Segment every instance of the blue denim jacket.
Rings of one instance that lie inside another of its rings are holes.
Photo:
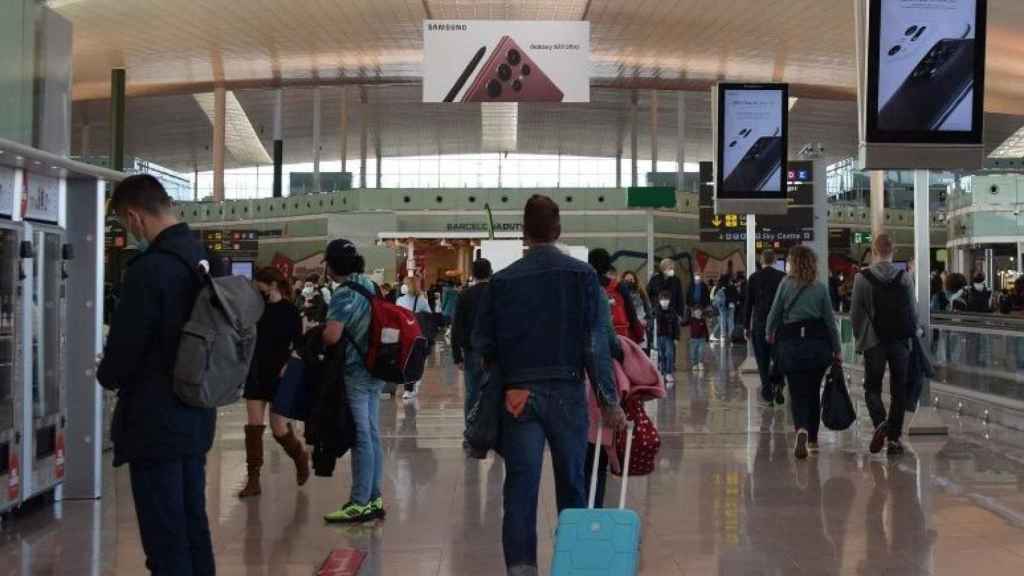
[[[552,244],[531,248],[524,257],[492,277],[489,290],[482,299],[472,338],[473,346],[490,363],[495,363],[506,386],[514,388],[522,384],[556,380],[582,381],[585,372],[593,383],[596,395],[602,405],[616,405],[619,399],[613,378],[609,343],[611,324],[606,296],[593,269],[585,263],[564,254]]]

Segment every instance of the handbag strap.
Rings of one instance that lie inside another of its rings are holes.
[[[802,295],[808,286],[804,284],[798,291],[796,295],[783,310],[782,320],[785,325],[789,313],[795,305]]]

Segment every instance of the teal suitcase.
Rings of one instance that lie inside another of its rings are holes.
[[[551,576],[635,576],[638,568],[640,536],[640,519],[634,511],[625,509],[625,499],[629,473],[623,474],[620,492],[620,500],[618,509],[594,509],[597,473],[601,446],[599,441],[595,448],[594,466],[592,470],[588,509],[565,509],[560,515],[556,531]],[[628,471],[633,435],[633,424],[629,422],[623,470]],[[599,425],[598,438],[602,435]]]

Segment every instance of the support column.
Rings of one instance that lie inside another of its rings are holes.
[[[313,189],[314,193],[318,194],[322,193],[320,173],[321,133],[321,90],[319,86],[313,87],[313,131],[312,135],[313,153]]]
[[[360,188],[367,188],[366,168],[368,131],[368,101],[365,87],[360,87],[360,95],[361,103],[360,110],[361,124],[360,147]]]
[[[638,173],[638,98],[637,91],[633,90],[631,93],[630,109],[631,119],[630,123],[631,131],[631,186],[639,186]]]
[[[375,129],[374,133],[375,139],[375,152],[376,174],[376,188],[382,188],[382,149],[380,121],[379,116],[375,122]],[[377,115],[376,110],[375,112],[375,118]]]
[[[91,124],[86,123],[81,127],[80,142],[79,158],[88,163],[88,157],[91,146]]]
[[[827,163],[822,159],[815,159],[812,164],[813,176],[813,218],[814,248],[818,256],[818,276],[820,281],[827,283],[829,271],[829,243],[827,185]]]
[[[658,149],[658,94],[656,89],[651,91],[650,115],[651,159],[651,174],[657,173]]]
[[[213,161],[213,201],[220,202],[225,201],[225,190],[224,171],[225,167],[226,109],[226,92],[223,86],[214,88],[214,113],[212,149]]]
[[[95,500],[103,495],[103,390],[95,380],[96,357],[103,348],[104,252],[103,236],[105,213],[105,183],[91,178],[69,178],[67,182],[66,209],[75,216],[67,219],[67,242],[75,247],[76,258],[66,263],[69,277],[67,300],[67,325],[75,328],[67,331],[66,358],[67,379],[75,384],[67,387],[67,426],[65,432],[65,447],[66,469],[62,497],[71,500]]]
[[[928,170],[915,170],[914,175],[914,278],[915,304],[920,328],[923,330],[923,340],[925,347],[931,335],[930,324],[930,284],[931,266],[930,225],[931,221],[929,190],[930,174]],[[930,389],[930,379],[925,378],[919,401],[919,406],[912,419],[908,428],[908,435],[947,435],[949,430],[933,405]]]
[[[655,257],[655,238],[654,211],[651,209],[647,209],[646,236],[647,266],[648,276],[648,282],[655,273],[656,260]],[[657,298],[656,294],[653,298]]]
[[[746,274],[749,278],[757,269],[756,234],[756,215],[749,213],[746,217]],[[759,372],[753,348],[753,342],[748,338],[746,357],[738,370],[744,374],[755,374]]]
[[[676,190],[685,190],[685,171],[684,167],[686,159],[685,143],[686,139],[686,92],[681,91],[678,93],[677,110],[677,129],[676,158],[678,166]]]
[[[277,198],[282,197],[283,173],[283,131],[282,122],[283,92],[280,88],[275,91],[275,97],[273,117],[273,180],[272,197]]]
[[[340,101],[340,118],[338,138],[338,143],[341,166],[341,173],[347,172],[347,158],[348,152],[347,148],[348,142],[348,87],[342,87]]]
[[[1016,261],[1018,274],[1024,274],[1024,242],[1017,242],[1017,257]]]
[[[882,233],[885,229],[884,201],[885,195],[885,171],[874,171],[870,173],[870,207],[872,238]]]
[[[111,71],[111,116],[110,120],[111,134],[110,168],[116,171],[123,171],[124,167],[125,145],[125,104],[126,70],[118,68]]]
[[[622,153],[621,149],[616,152],[615,158],[615,188],[622,188],[622,169],[621,165],[622,159]]]

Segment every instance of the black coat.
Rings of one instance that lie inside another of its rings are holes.
[[[337,460],[354,446],[356,434],[344,379],[345,352],[346,340],[342,338],[335,346],[325,347],[323,343],[323,325],[308,330],[305,336],[305,343],[299,351],[304,363],[305,381],[310,390],[310,412],[306,422],[305,438],[308,445],[312,447],[312,461],[315,474],[322,477],[332,477]]]
[[[770,266],[763,267],[752,275],[749,280],[744,301],[744,325],[748,330],[753,327],[764,328],[777,291],[786,274]]]
[[[462,292],[459,297],[452,325],[451,340],[451,345],[454,363],[462,363],[466,352],[471,349],[471,338],[480,300],[489,285],[489,282],[480,282]]]
[[[660,272],[651,277],[647,287],[647,293],[652,302],[656,302],[662,289],[668,291],[670,295],[670,308],[675,312],[678,317],[682,317],[683,311],[687,304],[683,294],[682,281],[676,276],[667,276]]]
[[[172,376],[181,330],[189,317],[199,289],[197,275],[186,267],[174,253],[193,263],[209,258],[186,224],[178,224],[163,231],[149,248],[129,263],[117,308],[113,316],[102,360],[97,371],[97,379],[106,389],[117,390],[118,398],[113,418],[111,434],[114,445],[114,465],[140,461],[164,461],[205,454],[211,448],[215,430],[216,410],[192,407],[181,402],[173,392]]]

